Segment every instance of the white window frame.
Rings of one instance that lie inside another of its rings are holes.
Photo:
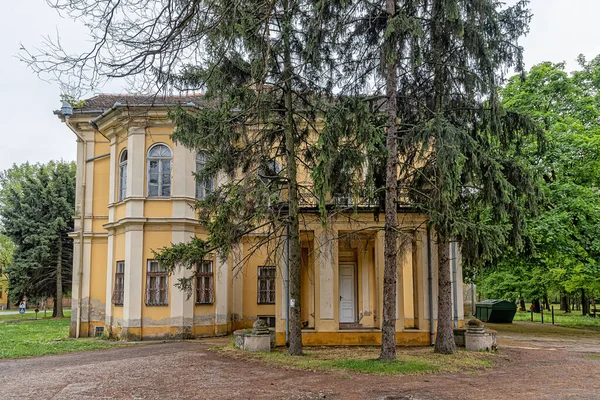
[[[121,152],[119,159],[118,169],[119,173],[118,178],[119,178],[118,183],[118,201],[123,201],[127,196],[127,175],[128,155],[128,151],[125,147]]]
[[[196,198],[200,200],[205,199],[207,195],[214,191],[216,186],[216,179],[214,176],[199,182],[196,178]],[[206,151],[201,150],[196,153],[196,174],[200,173],[206,163],[210,157]]]
[[[172,151],[170,147],[163,143],[157,143],[150,147],[147,152],[147,167],[146,171],[147,187],[147,197],[158,197],[167,198],[171,197],[172,191],[172,180],[173,162]],[[150,166],[152,161],[156,161],[158,165],[157,194],[150,194],[151,183],[150,178]],[[169,154],[168,156],[151,156],[151,151],[160,146],[164,146],[168,150]],[[169,170],[168,183],[163,181],[163,171],[164,165],[163,161],[169,161]],[[168,194],[165,194],[165,190],[168,186]]]
[[[214,265],[213,260],[203,260],[196,265],[196,299],[195,303],[198,305],[209,305],[214,303]]]

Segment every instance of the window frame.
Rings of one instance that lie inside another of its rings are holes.
[[[147,259],[146,270],[145,306],[168,306],[169,301],[169,279],[167,270],[161,266],[157,260],[151,259]],[[151,267],[154,263],[158,265],[157,271],[153,271]],[[155,286],[151,285],[154,280]]]
[[[258,266],[257,273],[257,304],[276,304],[276,266],[266,266]],[[261,289],[261,281],[266,281],[266,289]],[[264,296],[260,295],[264,292]]]
[[[196,264],[195,281],[195,305],[209,305],[214,304],[214,261],[210,259],[206,259]],[[208,272],[201,270],[200,265],[210,265],[210,271]],[[203,287],[206,281],[209,288]]]
[[[116,306],[124,306],[124,283],[125,263],[124,259],[116,262],[115,273],[115,279],[113,293],[113,304]]]
[[[205,179],[202,181],[198,181],[197,177],[195,177],[195,183],[196,191],[195,195],[196,199],[203,200],[211,193],[215,190],[216,186],[216,176],[212,176],[212,177]],[[196,169],[195,173],[199,174],[205,165],[208,161],[210,156],[205,150],[201,150],[196,153]],[[211,183],[210,184],[211,189],[207,190],[207,183]],[[204,158],[203,160],[199,160],[200,156]]]
[[[127,178],[128,172],[127,168],[128,164],[128,149],[124,148],[121,152],[119,159],[118,168],[118,202],[125,200],[127,197]]]
[[[169,198],[172,196],[173,170],[173,153],[171,148],[166,143],[157,143],[148,148],[146,155],[147,162],[146,169],[146,178],[147,182],[146,187],[146,197],[151,198]],[[157,174],[158,176],[156,185],[157,189],[157,195],[150,194],[152,184],[151,183],[150,174],[151,168],[150,166],[152,161],[157,161]],[[150,154],[155,148],[163,146],[168,150],[169,154],[168,156],[151,156]],[[164,173],[163,174],[164,166],[163,161],[168,161],[169,165],[169,180],[168,184],[163,181]],[[170,188],[168,194],[163,194],[166,187]]]

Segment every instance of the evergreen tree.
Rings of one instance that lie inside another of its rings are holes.
[[[409,88],[400,117],[405,124],[416,127],[407,136],[408,144],[417,150],[412,168],[411,196],[416,205],[430,215],[430,223],[436,231],[438,248],[438,325],[435,351],[448,354],[454,350],[449,246],[453,236],[460,242],[465,264],[476,263],[501,252],[508,237],[516,250],[522,246],[521,237],[526,211],[535,209],[536,189],[533,175],[520,149],[523,137],[539,132],[529,120],[517,114],[505,112],[500,106],[497,88],[502,82],[502,72],[509,67],[522,68],[522,50],[517,44],[518,38],[526,33],[530,15],[525,0],[507,8],[492,0],[433,0],[422,14],[426,21],[425,34],[420,42],[413,72],[402,79],[399,85]]]
[[[62,294],[70,291],[72,263],[72,241],[67,234],[73,230],[73,215],[75,195],[75,163],[51,162],[47,165],[31,166],[16,166],[3,174],[2,185],[2,202],[0,206],[0,216],[5,234],[12,239],[16,246],[12,265],[7,269],[11,301],[15,303],[25,296],[36,298],[44,296],[55,297],[54,317],[63,317],[62,304]],[[18,181],[10,179],[17,177]]]

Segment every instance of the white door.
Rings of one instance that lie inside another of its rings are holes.
[[[339,302],[340,323],[352,323],[356,322],[356,312],[355,308],[356,304],[355,297],[355,264],[351,263],[340,263],[340,273],[339,286],[340,304]]]

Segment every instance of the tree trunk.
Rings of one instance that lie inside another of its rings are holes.
[[[550,310],[550,304],[549,299],[547,295],[545,295],[543,299],[544,303],[544,306],[545,310]]]
[[[301,247],[299,231],[297,170],[295,144],[295,132],[292,97],[292,69],[290,37],[291,33],[291,13],[289,1],[285,0],[283,6],[284,18],[282,32],[284,47],[284,98],[286,113],[285,141],[287,168],[288,192],[289,256],[288,264],[289,272],[289,278],[290,304],[285,305],[289,307],[289,354],[296,356],[303,355],[301,323],[301,300],[300,296],[301,290],[300,264],[301,256]]]
[[[584,315],[584,316],[589,314],[589,301],[584,289],[582,287],[581,292],[581,307],[582,315]]]
[[[452,320],[452,286],[450,270],[450,262],[449,249],[450,243],[448,235],[443,234],[438,232],[438,318],[437,334],[435,346],[435,352],[443,354],[452,354],[456,349],[453,333]]]
[[[540,313],[541,309],[540,300],[538,299],[536,299],[532,301],[533,311],[536,313]]]
[[[523,298],[521,298],[519,302],[520,308],[523,311],[527,311],[526,308],[525,302]]]
[[[569,300],[567,294],[563,292],[561,292],[560,297],[560,310],[566,312],[564,313],[569,313],[570,311]]]
[[[396,204],[398,195],[397,190],[398,173],[397,120],[397,57],[394,51],[393,55],[385,54],[386,70],[386,95],[387,99],[386,108],[387,119],[386,136],[387,159],[386,164],[385,219],[384,258],[382,332],[382,339],[380,359],[385,360],[396,360],[396,340],[395,336],[396,326],[396,295],[398,260],[398,225]],[[395,0],[386,0],[386,11],[388,15],[388,24],[392,23],[390,18],[396,13]],[[387,44],[388,51],[392,51],[393,46]]]
[[[56,288],[55,307],[56,313],[52,317],[59,318],[64,318],[63,308],[62,301],[63,297],[62,294],[63,289],[62,280],[62,238],[60,234],[57,241],[57,252],[56,279]]]

